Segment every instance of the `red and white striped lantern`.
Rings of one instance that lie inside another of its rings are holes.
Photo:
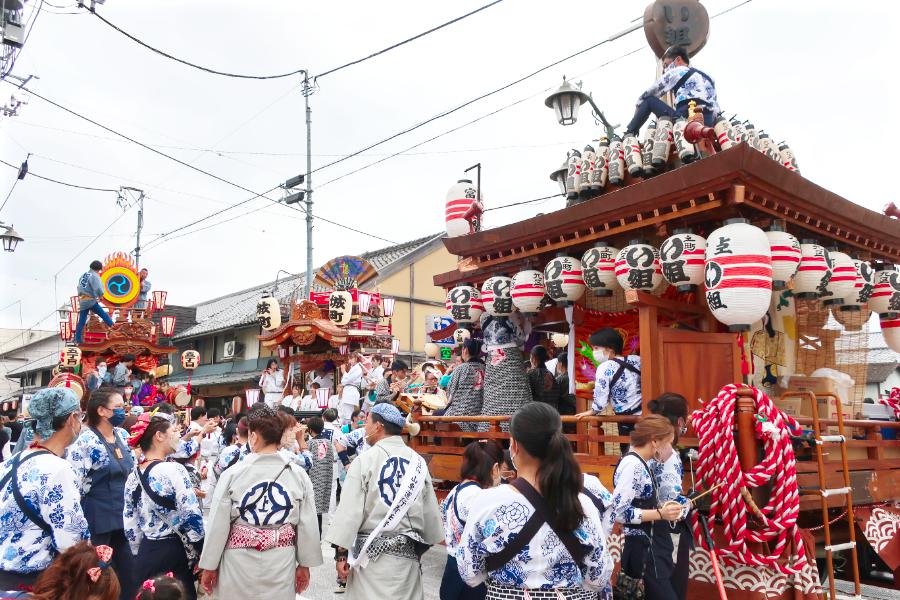
[[[512,290],[511,295],[514,306],[525,315],[531,315],[537,313],[542,300],[546,292],[544,282],[543,273],[535,270],[524,270],[515,274],[512,279]]]
[[[675,285],[680,292],[690,291],[703,283],[705,268],[706,239],[688,230],[676,230],[674,235],[666,239],[660,247],[660,258],[663,276],[671,285]]]
[[[855,292],[855,285],[857,277],[857,268],[853,261],[848,255],[834,248],[829,250],[829,254],[832,264],[832,274],[825,286],[825,293],[823,296],[823,301],[825,305],[843,305],[845,296]]]
[[[620,287],[615,272],[615,262],[619,249],[611,246],[604,242],[597,242],[594,247],[585,252],[581,260],[585,285],[588,289],[592,290],[594,295],[600,297],[613,295],[613,290]]]
[[[802,240],[801,245],[801,257],[797,272],[794,277],[793,292],[797,298],[806,299],[818,298],[822,282],[830,278],[830,267],[827,250],[813,240]]]
[[[895,317],[893,318],[884,318],[880,319],[881,329],[886,343],[889,348],[895,352],[900,352],[900,318]]]
[[[639,240],[633,240],[617,254],[615,265],[615,273],[618,281],[622,288],[626,290],[632,289],[651,292],[658,287],[663,280],[659,252],[655,247]]]
[[[582,265],[580,260],[571,256],[559,255],[549,262],[545,268],[544,275],[546,294],[558,304],[569,305],[575,302],[583,296],[585,289]]]
[[[873,292],[874,284],[875,272],[871,265],[866,261],[862,261],[857,259],[853,259],[856,271],[856,276],[853,290],[844,296],[844,303],[840,311],[855,311],[859,310],[868,303],[869,298]]]
[[[466,235],[472,232],[470,222],[463,217],[472,207],[477,200],[477,190],[470,179],[461,179],[451,187],[447,194],[445,211],[446,229],[448,237],[456,237]]]
[[[875,281],[873,291],[868,302],[869,308],[873,311],[889,319],[897,317],[900,312],[900,275],[892,265],[882,265],[882,267],[888,267],[877,271],[875,275]]]
[[[707,303],[715,318],[728,326],[731,331],[746,331],[766,314],[770,306],[772,290],[772,277],[771,254],[769,240],[762,230],[749,224],[745,219],[731,219],[709,236],[706,254],[705,282]]]
[[[470,285],[462,285],[452,288],[449,292],[447,296],[448,309],[453,319],[458,323],[467,323],[478,322],[484,309],[478,289]]]
[[[779,224],[773,224],[766,233],[770,246],[772,265],[773,289],[778,290],[785,289],[796,273],[801,260],[801,246],[797,238],[786,232]]]
[[[514,307],[512,299],[512,279],[502,275],[488,278],[481,286],[481,297],[485,312],[492,316],[510,316],[514,311]]]

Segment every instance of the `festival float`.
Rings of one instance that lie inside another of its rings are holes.
[[[600,327],[614,327],[623,334],[627,354],[639,352],[644,403],[666,391],[681,393],[691,403],[691,428],[680,444],[696,451],[685,463],[684,489],[711,490],[706,510],[716,545],[712,554],[695,521],[696,547],[691,557],[691,599],[727,593],[728,598],[861,597],[861,580],[876,584],[881,576],[900,582],[900,392],[875,404],[863,403],[871,338],[880,328],[888,348],[900,353],[900,223],[887,215],[873,212],[803,178],[792,150],[745,121],[720,117],[713,127],[704,126],[702,114],[692,106],[687,119],[659,119],[642,138],[602,139],[598,145],[570,152],[563,166],[550,174],[567,200],[565,208],[507,225],[445,238],[445,247],[459,259],[456,270],[434,275],[434,283],[448,291],[448,309],[457,324],[430,335],[443,339],[462,326],[477,338],[480,311],[501,319],[518,312],[531,324],[529,343],[563,344],[568,354],[569,380],[580,412],[590,406],[596,365],[587,338]],[[475,438],[508,439],[501,427],[510,417],[475,415],[467,417],[417,416],[422,432],[410,443],[428,458],[434,479],[457,480],[464,444]],[[597,474],[610,490],[621,441],[615,423],[636,421],[636,417],[605,415],[585,418],[562,417],[583,471]],[[549,100],[561,123],[574,121],[579,106],[590,98],[567,82]],[[670,3],[694,14],[698,2],[654,2],[644,22],[651,42],[661,21],[654,11]],[[488,431],[461,432],[459,422],[480,422]],[[623,538],[616,532],[612,539],[613,556],[618,560]],[[712,563],[722,564],[720,587]]]
[[[76,346],[73,341],[79,315],[78,296],[72,296],[69,308],[60,309],[60,336],[67,344],[61,352],[59,369],[49,385],[71,387],[82,399],[86,388],[85,381],[87,374],[94,372],[99,361],[105,361],[110,372],[124,355],[135,356],[134,369],[161,376],[168,373],[168,355],[176,351],[175,347],[165,344],[162,338],[171,338],[175,330],[176,316],[161,314],[166,305],[167,292],[160,290],[152,291],[145,305],[139,307],[141,282],[138,267],[128,253],[116,252],[107,256],[99,273],[104,292],[99,301],[115,323],[108,327],[95,313],[90,313],[84,329],[83,342]],[[190,395],[183,395],[182,405],[186,403]]]

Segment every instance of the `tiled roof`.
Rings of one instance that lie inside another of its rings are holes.
[[[265,290],[271,290],[275,283],[273,281],[201,303],[196,305],[196,325],[176,335],[174,339],[179,340],[191,338],[214,332],[252,324],[256,321],[256,303]],[[373,266],[379,272],[444,234],[434,234],[401,244],[362,254],[361,257],[369,261]],[[274,294],[281,304],[286,304],[292,295],[304,286],[305,274],[286,277],[278,280],[278,287]],[[323,290],[318,285],[314,284],[313,290]]]

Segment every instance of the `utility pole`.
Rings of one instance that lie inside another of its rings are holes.
[[[307,256],[306,274],[304,288],[304,300],[309,299],[311,290],[313,271],[313,245],[312,241],[313,229],[313,204],[312,200],[311,167],[311,110],[308,97],[313,93],[309,80],[309,73],[304,70],[303,91],[305,102],[306,136],[306,174],[305,178],[306,188],[305,198],[306,204]]]
[[[143,212],[145,195],[144,191],[136,188],[128,187],[120,187],[117,200],[117,205],[125,211],[136,203],[138,206],[138,210],[136,234],[136,246],[133,252],[135,259],[135,264],[139,269],[140,263],[140,238],[143,225]]]

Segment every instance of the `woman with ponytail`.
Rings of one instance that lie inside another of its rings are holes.
[[[518,475],[513,483],[480,492],[476,503],[471,507],[456,555],[460,576],[471,586],[487,583],[487,600],[527,598],[536,599],[595,600],[598,592],[606,587],[612,570],[612,561],[608,553],[600,515],[592,501],[582,493],[582,474],[572,452],[570,442],[563,436],[559,413],[546,403],[534,402],[526,405],[513,415],[510,426],[511,441],[510,454]]]

